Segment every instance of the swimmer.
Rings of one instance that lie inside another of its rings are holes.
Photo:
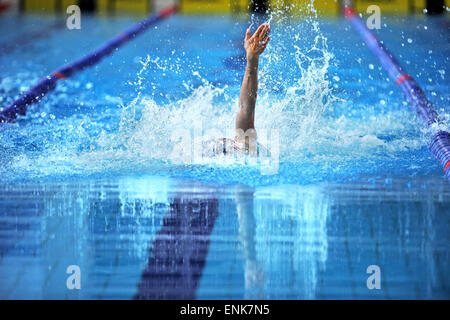
[[[254,155],[258,155],[262,149],[268,155],[267,150],[257,142],[257,136],[254,124],[254,118],[258,87],[258,72],[260,55],[264,52],[270,40],[269,34],[271,30],[268,24],[261,24],[252,37],[250,29],[247,29],[244,41],[244,46],[246,53],[246,66],[245,73],[241,88],[239,102],[239,109],[236,118],[236,134],[234,139],[222,138],[208,143],[208,148],[214,155],[223,154],[233,154],[238,153]]]

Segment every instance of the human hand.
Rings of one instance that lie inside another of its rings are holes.
[[[259,27],[252,37],[250,37],[250,33],[251,33],[250,29],[247,29],[244,42],[244,47],[246,51],[247,55],[247,59],[257,58],[263,53],[267,46],[270,40],[269,34],[271,30],[268,24],[263,24],[259,26]]]

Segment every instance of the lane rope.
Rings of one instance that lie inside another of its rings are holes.
[[[364,22],[350,5],[344,6],[344,14],[350,23],[363,39],[371,51],[379,60],[384,69],[388,72],[389,76],[402,90],[410,107],[415,111],[430,135],[430,142],[429,147],[431,152],[441,164],[447,177],[450,182],[450,133],[441,129],[433,129],[442,127],[443,122],[439,117],[433,106],[428,100],[424,92],[416,81],[411,76],[410,77],[399,63],[389,51],[381,42],[374,33],[370,31]]]
[[[137,23],[124,32],[120,34],[96,50],[82,58],[71,63],[55,71],[41,80],[8,106],[0,111],[0,123],[12,122],[16,119],[18,115],[25,115],[29,106],[38,102],[48,93],[55,89],[59,80],[63,80],[70,77],[74,74],[98,63],[106,56],[110,54],[116,49],[120,47],[133,38],[145,31],[151,26],[172,15],[177,11],[177,6],[170,6],[165,8],[157,13],[142,21]]]

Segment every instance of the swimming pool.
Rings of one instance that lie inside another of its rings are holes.
[[[0,126],[0,189],[1,215],[0,298],[61,299],[201,298],[215,299],[298,299],[369,298],[408,299],[449,298],[449,236],[450,188],[437,161],[429,154],[426,137],[400,94],[345,20],[272,20],[272,42],[262,61],[260,93],[256,113],[257,129],[278,134],[278,157],[272,160],[270,175],[258,164],[244,164],[226,159],[199,160],[185,157],[184,138],[191,138],[198,126],[209,135],[225,136],[232,128],[243,67],[242,37],[249,20],[238,18],[176,16],[162,22],[96,66],[63,83],[29,111],[25,119]],[[24,15],[19,18],[6,15],[0,21],[2,29],[0,59],[0,104],[6,105],[46,74],[92,50],[136,21],[132,18],[84,18],[80,31],[69,31],[52,17]],[[448,64],[448,18],[383,18],[382,39],[415,77],[445,120],[449,121]],[[66,289],[66,267],[78,264],[82,273],[82,290]],[[366,269],[373,264],[381,268],[381,290],[368,290]]]

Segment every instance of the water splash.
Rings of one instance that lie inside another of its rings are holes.
[[[336,59],[328,46],[328,40],[321,30],[321,24],[313,7],[308,6],[309,16],[298,23],[292,23],[291,19],[277,11],[272,12],[268,19],[272,29],[272,41],[261,60],[259,97],[255,114],[257,130],[280,130],[280,173],[272,177],[262,177],[258,171],[239,162],[220,162],[213,160],[200,163],[179,156],[187,151],[180,147],[179,137],[172,135],[177,130],[184,130],[189,134],[200,124],[203,133],[210,138],[233,137],[238,95],[243,70],[225,84],[214,80],[222,76],[212,73],[208,53],[190,56],[177,48],[168,57],[152,54],[141,60],[142,65],[134,79],[127,79],[134,93],[129,100],[120,93],[103,100],[110,106],[97,113],[78,113],[67,117],[51,118],[61,100],[67,99],[67,88],[62,87],[50,101],[43,106],[43,113],[29,116],[25,122],[3,126],[0,130],[1,146],[0,157],[2,165],[1,174],[4,180],[73,176],[136,174],[143,172],[225,182],[244,182],[250,184],[301,183],[348,176],[349,166],[354,174],[371,172],[374,160],[381,165],[404,158],[404,153],[414,157],[426,147],[426,141],[418,138],[417,126],[408,109],[396,108],[376,116],[352,116],[350,111],[359,108],[370,111],[373,106],[346,101],[334,89],[340,85],[340,77],[330,74],[330,68],[336,68]],[[185,90],[177,95],[171,87],[174,82]],[[91,95],[88,103],[97,104],[100,99]],[[75,78],[72,86],[81,85]]]

